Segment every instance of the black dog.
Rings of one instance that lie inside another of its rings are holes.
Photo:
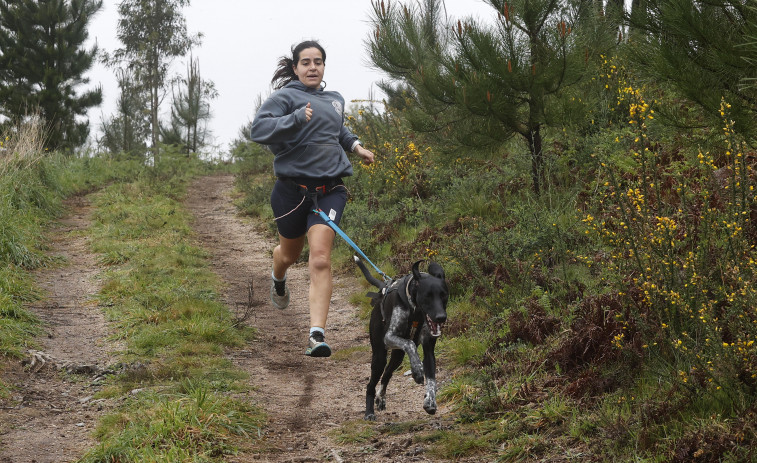
[[[371,293],[373,309],[370,320],[369,330],[372,353],[370,381],[367,386],[365,420],[375,420],[374,401],[379,411],[384,410],[386,405],[386,388],[395,370],[400,366],[405,354],[409,357],[413,379],[420,385],[426,380],[426,392],[423,407],[428,414],[436,413],[436,364],[434,350],[437,338],[441,335],[441,328],[447,318],[446,309],[449,293],[443,269],[439,264],[430,261],[427,273],[420,273],[419,268],[420,260],[413,265],[411,274],[387,284],[376,279],[368,270],[359,258],[355,257],[357,263],[368,282],[380,289],[380,294]],[[417,351],[418,344],[423,346],[424,357],[422,364]],[[380,378],[381,386],[376,398],[376,387]],[[388,350],[392,350],[391,357],[387,365]]]

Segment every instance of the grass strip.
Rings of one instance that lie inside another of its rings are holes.
[[[92,231],[94,250],[100,254],[102,263],[109,266],[100,297],[126,348],[123,358],[126,368],[103,392],[102,396],[127,397],[122,406],[101,421],[96,435],[102,442],[83,457],[82,462],[143,461],[169,461],[173,462],[222,461],[223,456],[234,453],[252,437],[257,436],[265,418],[261,411],[243,400],[233,399],[248,389],[244,378],[223,355],[224,349],[243,345],[252,332],[235,326],[232,315],[218,297],[219,282],[207,265],[208,255],[196,245],[189,224],[190,217],[175,196],[184,186],[171,188],[164,182],[149,180],[111,185],[95,196],[96,209]]]

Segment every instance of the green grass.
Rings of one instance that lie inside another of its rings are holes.
[[[458,367],[467,365],[473,362],[477,362],[481,360],[489,345],[486,340],[476,336],[460,336],[453,338],[442,338],[437,346],[438,352],[443,355],[445,359],[451,361],[451,367]]]
[[[416,433],[423,430],[428,423],[424,420],[411,420],[409,421],[394,421],[381,424],[378,429],[382,433],[390,436],[411,433]]]
[[[94,196],[93,248],[108,266],[100,296],[109,318],[126,344],[124,359],[129,365],[142,365],[117,377],[102,394],[116,397],[135,389],[142,391],[101,421],[97,435],[102,443],[84,457],[83,462],[130,461],[222,461],[224,456],[235,452],[249,439],[257,437],[265,418],[260,410],[245,402],[231,399],[228,395],[247,391],[246,378],[224,356],[224,349],[242,346],[253,334],[249,329],[234,327],[232,315],[220,300],[218,292],[221,283],[209,269],[207,253],[197,246],[189,224],[190,217],[179,201],[185,185],[174,178],[169,189],[152,176],[133,182],[112,184]]]
[[[145,391],[127,400],[119,412],[108,415],[99,425],[95,435],[102,443],[82,458],[83,463],[122,461],[144,462],[159,461],[184,462],[207,461],[217,461],[224,456],[235,452],[239,447],[241,439],[252,439],[260,437],[260,430],[265,418],[257,409],[244,402],[238,401],[214,392],[212,386],[186,380],[174,384],[171,390]]]
[[[33,345],[33,338],[41,332],[39,325],[39,320],[31,313],[23,308],[22,304],[14,298],[11,294],[4,293],[0,293],[0,355],[4,356],[19,357],[23,355],[26,347]],[[0,270],[0,277],[2,277],[2,273]]]
[[[436,457],[453,460],[463,457],[471,457],[477,455],[483,455],[491,453],[496,441],[496,434],[484,429],[490,423],[483,423],[475,427],[471,426],[464,427],[456,425],[455,429],[445,429],[428,432],[417,435],[414,439],[416,442],[428,444],[427,447],[429,453]]]
[[[368,442],[378,436],[378,434],[373,423],[362,420],[357,421],[351,421],[343,423],[340,427],[329,431],[329,437],[339,444],[356,444]]]

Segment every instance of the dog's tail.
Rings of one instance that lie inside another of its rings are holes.
[[[359,267],[367,281],[374,286],[380,289],[382,289],[386,286],[385,283],[379,280],[373,276],[358,256],[353,256],[354,259],[358,267]]]

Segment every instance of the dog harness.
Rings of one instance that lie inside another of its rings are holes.
[[[423,319],[422,315],[419,320],[417,305],[412,297],[410,289],[412,285],[415,281],[414,275],[410,274],[398,280],[394,280],[387,286],[383,288],[380,295],[373,293],[377,296],[381,296],[385,297],[390,293],[396,291],[401,301],[413,311],[409,318],[410,332],[408,339],[414,340]],[[384,313],[382,305],[382,321],[386,321],[388,314]],[[422,276],[426,273],[421,273]]]

